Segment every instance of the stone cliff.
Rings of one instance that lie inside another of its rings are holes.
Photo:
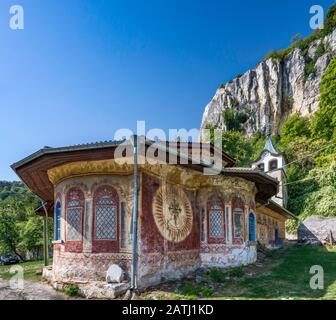
[[[288,116],[296,112],[309,116],[317,110],[319,102],[320,81],[331,60],[336,54],[336,28],[332,33],[311,43],[306,51],[296,48],[281,59],[269,58],[257,65],[255,69],[250,70],[219,88],[205,110],[201,126],[202,129],[212,126],[218,126],[226,131],[227,127],[221,115],[226,108],[233,108],[236,113],[243,115],[244,122],[241,127],[247,137],[256,132],[264,132],[267,124],[271,122],[274,134],[279,134],[281,126]]]

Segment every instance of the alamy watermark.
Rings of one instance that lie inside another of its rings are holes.
[[[24,9],[22,5],[21,5],[16,4],[11,6],[9,10],[10,16],[9,25],[10,29],[15,30],[23,30],[24,28]],[[315,30],[324,28],[324,10],[322,6],[320,5],[313,5],[312,7],[311,5],[309,12],[312,16],[310,20],[310,25],[311,29]]]
[[[9,10],[10,15],[9,24],[10,29],[15,30],[23,30],[24,28],[24,10],[23,6],[19,5],[12,5]]]
[[[320,30],[324,28],[324,10],[322,6],[318,5],[313,5],[310,9],[310,14],[312,14],[313,15],[310,20],[310,25],[311,29],[316,30],[320,29]]]
[[[309,273],[312,275],[313,275],[310,280],[310,288],[313,290],[323,290],[324,288],[324,270],[322,266],[318,265],[313,265],[310,269]]]
[[[204,129],[200,130],[195,128],[190,130],[184,129],[168,129],[168,136],[164,130],[156,128],[146,132],[145,121],[138,121],[136,133],[131,130],[126,128],[117,130],[114,136],[114,140],[118,141],[122,141],[115,151],[114,158],[117,163],[121,165],[134,163],[133,152],[135,151],[130,146],[130,142],[136,135],[137,141],[139,158],[137,163],[141,165],[147,163],[151,165],[162,164],[176,165],[177,164],[197,164],[203,166],[203,175],[217,175],[221,173],[223,168],[222,136],[223,132],[221,129]],[[213,144],[200,142],[200,136],[210,138],[211,135],[211,141],[215,142],[215,149]]]
[[[18,265],[14,265],[9,268],[8,272],[13,275],[8,281],[9,287],[11,290],[15,290],[15,291],[19,290],[20,291],[24,290],[24,269],[23,267]],[[1,277],[0,280],[3,280]]]

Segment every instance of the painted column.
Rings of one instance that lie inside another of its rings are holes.
[[[93,225],[92,216],[93,200],[92,196],[90,196],[86,198],[85,203],[84,226],[84,231],[83,229],[84,234],[83,239],[83,252],[86,253],[91,253],[92,251],[92,237]]]
[[[229,205],[225,205],[225,217],[227,225],[226,234],[227,240],[227,244],[232,244],[232,220],[231,207],[231,203],[227,204]]]

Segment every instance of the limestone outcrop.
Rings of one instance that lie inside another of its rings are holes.
[[[271,121],[273,128],[273,133],[278,134],[284,120],[290,115],[296,112],[306,115],[313,114],[318,108],[321,77],[327,68],[331,60],[336,54],[336,28],[332,33],[322,39],[313,41],[306,52],[296,48],[281,60],[270,58],[258,64],[255,69],[249,70],[218,89],[215,95],[205,109],[201,125],[202,129],[214,125],[225,130],[227,129],[222,116],[224,109],[233,108],[239,113],[243,115],[246,120],[241,126],[246,136],[250,136],[256,132],[264,132],[267,125]]]

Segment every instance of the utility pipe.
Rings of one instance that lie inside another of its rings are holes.
[[[49,242],[48,235],[48,213],[44,202],[42,200],[41,203],[45,213],[44,222],[44,262],[45,266],[48,266],[49,254],[49,250],[48,246]]]
[[[133,144],[134,164],[134,183],[133,202],[133,206],[132,229],[132,258],[131,279],[131,290],[134,290],[136,287],[136,280],[137,258],[137,239],[138,217],[138,138],[135,134],[131,139]]]

